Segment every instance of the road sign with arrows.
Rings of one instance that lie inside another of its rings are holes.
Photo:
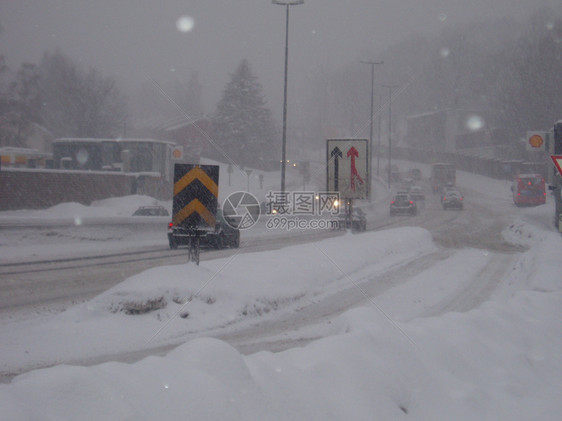
[[[173,212],[172,221],[174,225],[197,229],[214,229],[216,220],[219,176],[219,166],[211,165],[175,164],[174,169]]]
[[[363,199],[368,198],[369,191],[368,186],[369,172],[368,157],[368,139],[327,139],[327,191],[340,192],[340,197],[350,199]]]

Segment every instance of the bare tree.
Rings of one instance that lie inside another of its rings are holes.
[[[549,129],[559,119],[562,108],[562,98],[559,93],[562,82],[562,18],[554,19],[552,11],[542,10],[536,14],[529,20],[527,30],[522,36],[517,46],[509,53],[510,63],[502,72],[503,80],[508,80],[512,83],[503,85],[499,95],[499,101],[502,105],[501,119],[503,124],[513,137],[522,136],[527,130]]]
[[[0,147],[12,145],[14,134],[14,127],[13,116],[11,113],[12,102],[10,98],[8,85],[6,82],[9,71],[8,67],[6,64],[5,57],[0,54]],[[2,27],[0,24],[0,34],[2,31]]]
[[[58,50],[53,53],[46,53],[43,58],[39,67],[40,71],[40,83],[42,102],[42,108],[41,115],[46,125],[56,136],[77,137],[115,137],[121,134],[126,122],[127,116],[125,99],[117,88],[114,79],[102,76],[97,70],[90,68],[87,72]]]
[[[29,63],[23,63],[17,73],[15,79],[10,85],[8,92],[9,97],[11,101],[10,108],[10,113],[13,124],[13,138],[11,143],[15,146],[19,146],[24,147],[28,146],[26,140],[29,135],[30,126],[34,123],[41,123],[40,118],[41,100],[39,86],[39,71],[36,65]]]

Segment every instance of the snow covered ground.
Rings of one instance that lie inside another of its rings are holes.
[[[29,319],[3,320],[0,329],[1,344],[0,365],[2,371],[92,358],[171,343],[185,342],[166,355],[153,356],[131,364],[112,362],[89,366],[58,365],[28,372],[0,386],[0,418],[8,420],[54,419],[123,420],[143,419],[282,420],[560,420],[562,412],[562,267],[559,258],[562,239],[551,226],[553,211],[551,203],[541,207],[518,210],[503,234],[506,241],[528,247],[515,260],[488,301],[467,312],[426,317],[435,304],[464,289],[491,257],[486,250],[469,248],[451,251],[450,256],[376,297],[365,297],[364,305],[310,328],[321,338],[305,346],[277,353],[263,352],[245,356],[224,342],[206,337],[183,342],[193,332],[213,332],[230,326],[237,328],[289,314],[336,291],[361,287],[371,278],[437,250],[428,231],[411,227],[339,237],[273,251],[237,254],[223,259],[154,268],[131,278],[91,300],[58,314]],[[505,189],[504,183],[491,180],[487,185],[491,195]]]
[[[21,210],[0,212],[0,263],[7,263],[65,258],[72,258],[95,254],[124,252],[146,248],[160,247],[168,248],[166,229],[171,217],[132,217],[135,210],[142,206],[160,205],[172,213],[172,201],[161,201],[144,195],[134,195],[121,198],[111,198],[95,201],[89,207],[78,203],[62,203],[45,210]],[[280,176],[278,172],[269,172],[254,170],[249,174],[236,166],[229,175],[228,165],[205,159],[202,164],[220,165],[219,205],[231,194],[238,191],[249,191],[263,202],[268,192],[278,190]],[[303,190],[303,184],[299,170],[288,166],[287,175],[287,189]],[[325,169],[313,172],[313,182],[308,183],[305,190],[314,192],[325,191],[321,182],[314,183],[314,179],[319,179],[325,176]],[[243,239],[262,236],[269,234],[262,223],[243,234]],[[287,234],[279,230],[277,234],[282,235]]]

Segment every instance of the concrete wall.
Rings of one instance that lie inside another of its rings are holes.
[[[159,183],[159,179],[152,177],[139,177],[135,174],[45,170],[22,170],[1,168],[0,173],[0,210],[35,209],[44,209],[65,202],[76,202],[88,205],[97,200],[134,194],[144,194],[163,199],[172,194],[171,187],[163,186]]]

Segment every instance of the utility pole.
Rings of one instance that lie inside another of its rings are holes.
[[[389,89],[389,102],[388,100],[389,108],[389,118],[388,116],[389,124],[389,132],[388,137],[389,135],[388,146],[388,187],[390,190],[391,184],[391,134],[392,130],[391,117],[392,90],[393,89],[399,86],[395,85],[382,85],[385,87]]]
[[[377,160],[377,177],[379,174],[380,163],[381,147],[381,127],[382,123],[381,120],[383,104],[383,95],[379,93],[379,100],[378,121],[378,139]]]
[[[555,224],[558,228],[559,232],[562,232],[562,173],[558,174],[555,174],[554,179],[556,184],[554,190],[555,212]],[[558,156],[562,155],[562,121],[560,121],[556,123],[555,122],[553,131],[554,137],[554,146],[553,151],[555,156],[558,155]]]
[[[285,43],[285,54],[284,77],[284,95],[283,114],[282,137],[282,155],[281,178],[281,192],[284,196],[285,190],[286,155],[286,143],[287,121],[287,97],[288,75],[288,53],[289,31],[289,10],[290,6],[303,4],[305,0],[272,0],[273,4],[285,6],[286,8],[286,20]]]
[[[372,201],[372,184],[371,180],[372,176],[372,168],[373,146],[373,122],[374,114],[373,116],[374,100],[374,66],[379,64],[383,64],[383,61],[377,61],[379,62],[362,60],[361,63],[368,64],[371,66],[371,87],[370,110],[370,124],[369,147],[369,170],[368,187],[369,201]],[[377,167],[377,176],[378,174],[378,165]]]

